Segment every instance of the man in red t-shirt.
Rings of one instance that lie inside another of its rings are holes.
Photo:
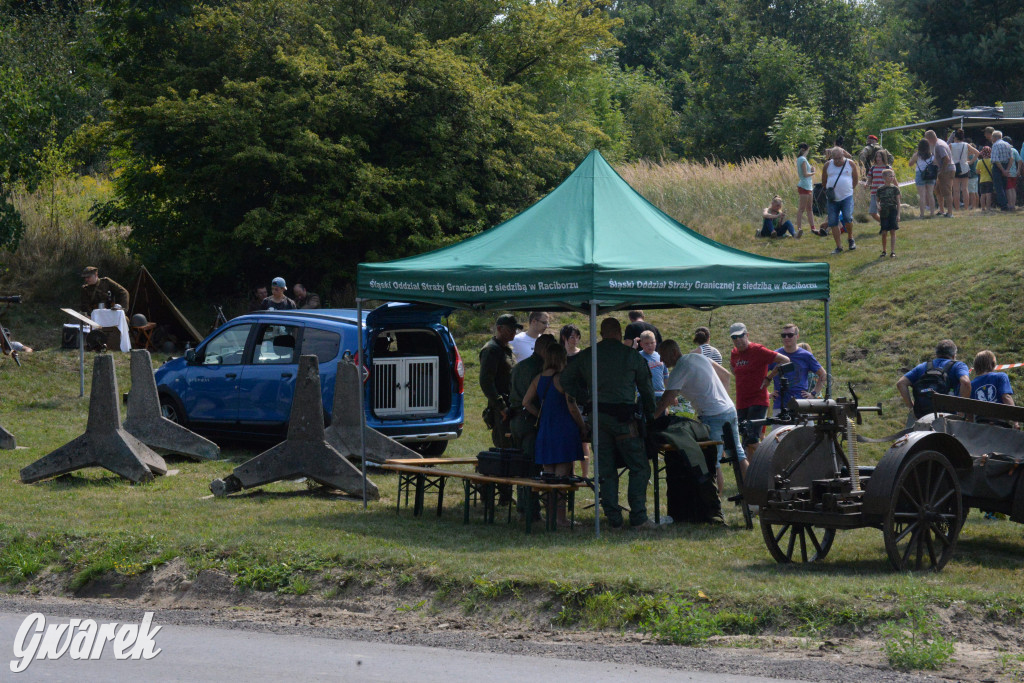
[[[769,404],[769,394],[767,388],[778,369],[768,372],[769,365],[789,363],[788,357],[757,343],[750,342],[747,333],[747,327],[742,323],[734,323],[730,328],[730,335],[735,348],[731,351],[730,363],[735,377],[737,417],[740,422],[743,445],[748,457],[752,456],[760,439],[761,427],[742,428],[743,420],[760,420],[766,417]]]

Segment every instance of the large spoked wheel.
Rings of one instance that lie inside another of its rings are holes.
[[[959,481],[953,468],[946,457],[936,451],[923,451],[913,456],[903,467],[898,476],[890,497],[890,503],[883,528],[886,549],[891,565],[899,571],[929,569],[940,571],[952,556],[962,523],[962,501]]]
[[[796,523],[770,523],[761,519],[761,529],[765,543],[773,558],[780,564],[795,562],[810,563],[824,559],[830,550],[835,537],[835,530]]]

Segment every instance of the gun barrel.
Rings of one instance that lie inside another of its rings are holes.
[[[836,411],[839,405],[834,399],[798,399],[794,398],[789,402],[789,411],[804,414],[824,414]]]

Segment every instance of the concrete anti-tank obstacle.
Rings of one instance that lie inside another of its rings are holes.
[[[359,392],[362,388],[358,369],[352,362],[342,361],[338,363],[332,411],[332,421],[325,434],[327,441],[342,454],[357,458],[361,457],[361,449],[359,429],[362,423],[359,412]],[[400,458],[423,458],[420,454],[368,426],[364,428],[366,456],[367,461],[382,463],[387,459]]]
[[[11,433],[1,426],[0,427],[0,449],[11,450],[16,449],[16,439]]]
[[[112,356],[104,354],[95,356],[87,426],[85,433],[21,470],[21,482],[31,483],[87,467],[99,466],[137,483],[151,480],[155,474],[162,475],[167,473],[166,464],[160,456],[121,427],[117,384]]]
[[[132,382],[127,401],[127,416],[123,425],[123,429],[151,448],[187,456],[196,459],[217,459],[221,451],[215,443],[162,416],[149,350],[138,349],[131,351],[130,365]]]
[[[286,440],[235,468],[232,474],[222,480],[211,481],[210,490],[216,497],[286,479],[294,479],[305,476],[326,486],[354,495],[362,496],[363,482],[361,472],[325,440],[324,418],[317,356],[304,354],[300,359]],[[379,499],[379,493],[375,484],[367,480],[367,496],[371,499]]]

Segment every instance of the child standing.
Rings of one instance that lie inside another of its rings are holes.
[[[879,147],[870,163],[872,164],[868,171],[866,180],[870,188],[870,202],[869,213],[873,219],[880,222],[880,215],[877,200],[877,190],[884,185],[883,175],[888,170],[892,170],[888,163],[888,152]]]
[[[881,258],[886,257],[886,248],[887,236],[891,236],[889,258],[895,258],[895,248],[896,232],[899,228],[899,224],[901,201],[901,194],[894,171],[887,168],[882,174],[883,184],[876,192],[873,200],[877,198],[882,246]]]
[[[656,350],[656,338],[653,332],[649,330],[644,330],[640,336],[640,354],[648,364],[652,377],[652,382],[656,398],[660,398],[664,394],[665,388],[665,381],[669,375],[667,367]]]

